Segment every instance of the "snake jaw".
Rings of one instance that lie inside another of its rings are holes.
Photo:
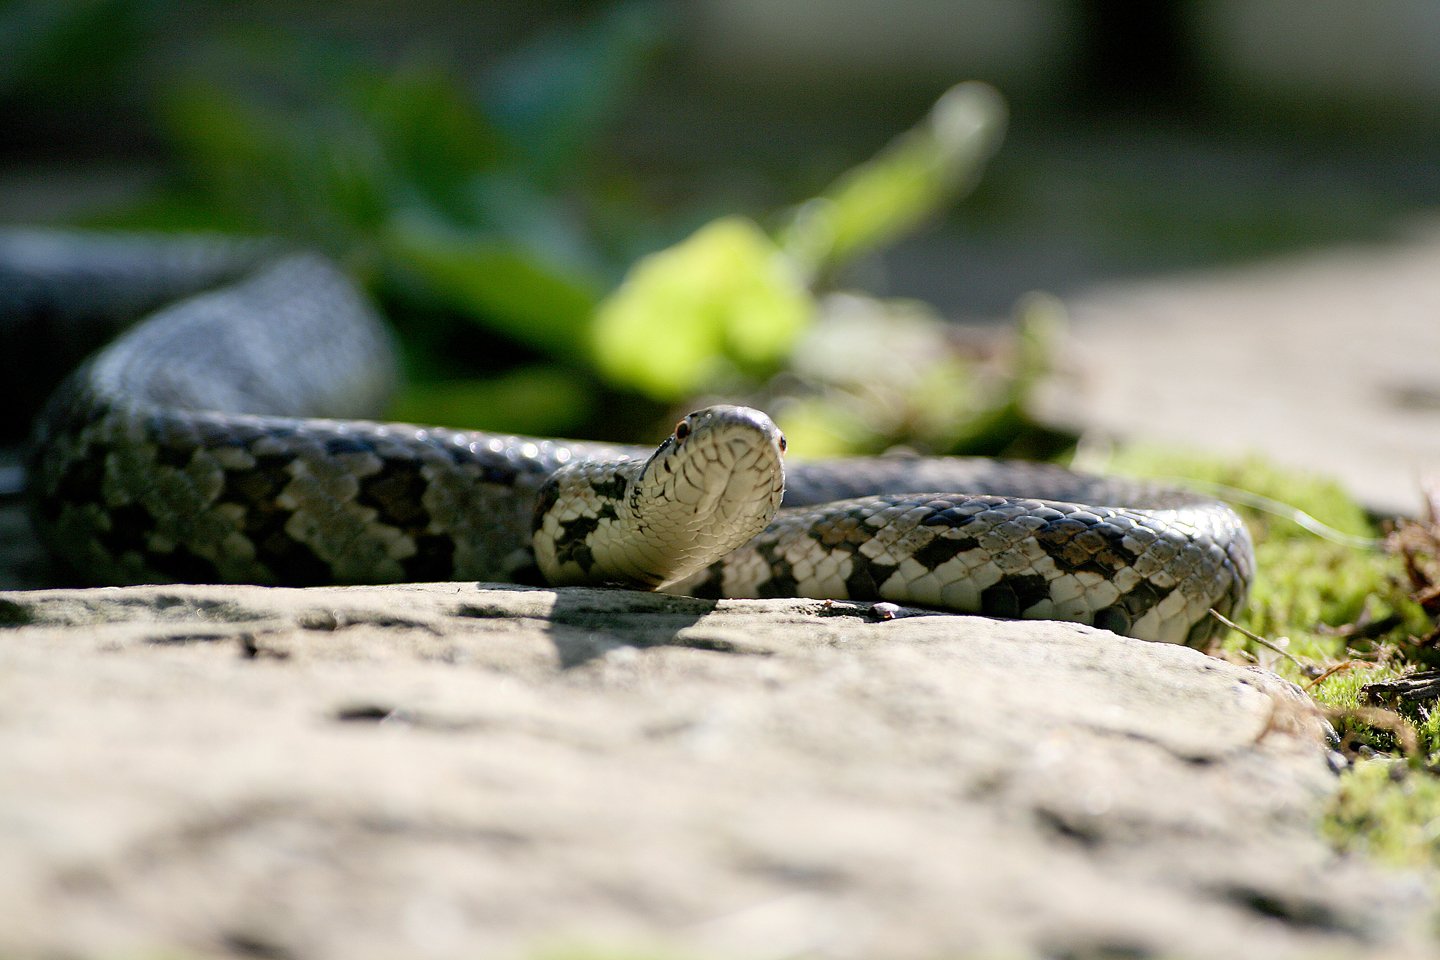
[[[580,583],[616,584],[656,589],[685,578],[718,560],[762,531],[778,509],[783,492],[783,437],[767,415],[745,407],[716,406],[688,415],[647,460],[580,464],[557,471],[541,493],[533,541],[537,562],[546,580],[554,585]]]

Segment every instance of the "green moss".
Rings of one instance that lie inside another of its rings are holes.
[[[1408,596],[1401,560],[1383,550],[1379,532],[1361,507],[1330,479],[1289,471],[1257,458],[1232,463],[1172,454],[1148,447],[1118,453],[1107,470],[1189,484],[1234,504],[1252,531],[1256,544],[1257,572],[1241,626],[1271,641],[1302,662],[1299,666],[1283,659],[1272,665],[1279,673],[1304,684],[1339,663],[1358,657],[1375,664],[1402,660],[1413,638],[1431,629],[1427,616]],[[1353,687],[1374,672],[1357,663],[1316,684],[1312,691],[1323,704],[1353,704]],[[1249,639],[1233,633],[1225,644],[1226,649],[1271,665],[1276,654]],[[1296,521],[1312,518],[1325,528],[1320,535]],[[1389,626],[1371,635],[1366,625]]]
[[[1343,776],[1341,787],[1321,827],[1323,833],[1338,849],[1364,853],[1390,865],[1403,868],[1429,868],[1440,862],[1440,778],[1409,766],[1403,761],[1385,759],[1362,762]]]
[[[1366,513],[1333,479],[1282,467],[1258,456],[1237,460],[1202,457],[1153,446],[1135,445],[1117,451],[1106,466],[1110,472],[1229,488],[1269,498],[1285,508],[1303,511],[1343,534],[1373,538],[1376,532]],[[1312,535],[1290,520],[1243,504],[1239,508],[1259,540],[1290,539],[1309,539]],[[1215,492],[1224,499],[1224,490]]]
[[[1256,539],[1257,573],[1251,599],[1240,625],[1279,646],[1295,659],[1287,659],[1233,631],[1223,644],[1226,654],[1254,660],[1301,685],[1328,711],[1344,748],[1353,755],[1383,754],[1380,759],[1361,760],[1342,776],[1339,791],[1322,819],[1321,831],[1338,849],[1365,853],[1396,867],[1433,869],[1440,866],[1440,777],[1422,761],[1440,756],[1440,712],[1414,723],[1375,709],[1360,698],[1363,686],[1409,673],[1429,654],[1414,642],[1435,626],[1409,595],[1402,559],[1383,550],[1377,527],[1334,481],[1293,473],[1257,459],[1227,463],[1142,448],[1121,452],[1105,469],[1144,477],[1193,482],[1237,506]],[[1291,509],[1303,511],[1335,532],[1327,538],[1308,530],[1285,514]],[[1415,757],[1406,761],[1395,725],[1408,723],[1416,736]],[[1231,497],[1225,488],[1247,492],[1275,502],[1262,508],[1252,496]]]

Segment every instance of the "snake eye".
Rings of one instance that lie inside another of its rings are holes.
[[[787,440],[782,433],[778,438],[778,445],[779,451],[783,454],[787,448]]]
[[[691,433],[691,427],[688,417],[678,422],[674,431],[674,437],[677,442],[682,441]]]

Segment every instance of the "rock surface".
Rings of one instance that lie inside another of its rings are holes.
[[[508,589],[444,583],[384,588],[157,587],[0,593],[0,955],[335,958],[534,956],[553,944],[652,949],[678,957],[1328,957],[1421,955],[1418,884],[1332,853],[1313,831],[1316,814],[1334,786],[1320,720],[1288,684],[1183,648],[1132,641],[1080,626],[936,615],[880,620],[867,605],[790,601],[707,602],[617,591]]]

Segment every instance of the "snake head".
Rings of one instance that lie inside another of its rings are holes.
[[[580,583],[615,584],[655,589],[689,576],[725,556],[763,530],[778,509],[784,491],[784,437],[767,414],[745,407],[724,405],[706,408],[684,417],[673,432],[648,459],[576,463],[557,471],[541,494],[533,538],[537,562],[547,581],[554,585]]]

